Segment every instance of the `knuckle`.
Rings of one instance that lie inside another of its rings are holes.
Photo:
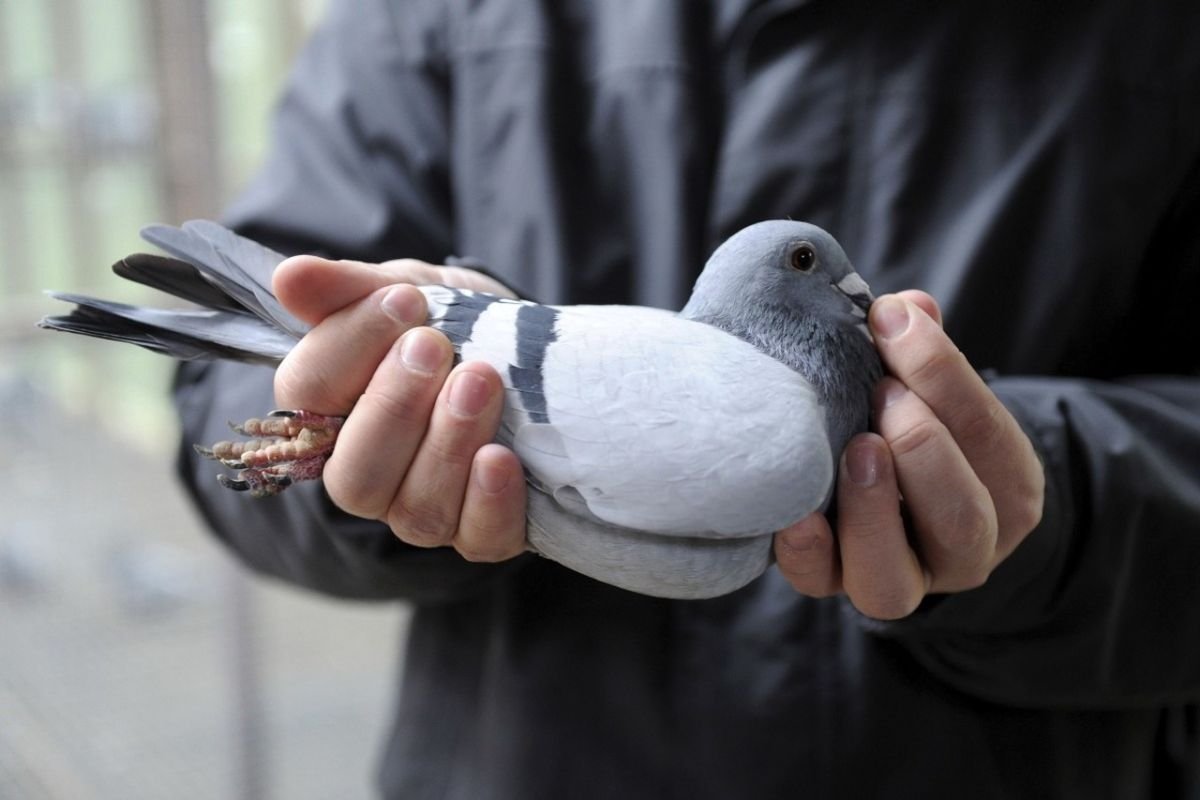
[[[831,573],[834,560],[834,544],[832,538],[813,533],[800,537],[778,537],[774,548],[777,561],[786,578],[799,589],[802,583],[806,588],[801,590],[806,594],[813,594],[808,589],[826,584]]]
[[[1020,505],[1021,515],[1019,518],[1021,527],[1026,534],[1033,530],[1041,524],[1045,508],[1045,502],[1044,487],[1040,487],[1033,495],[1027,497],[1025,502]]]
[[[829,577],[814,585],[802,593],[815,599],[822,599],[836,596],[839,592],[839,586],[833,578]]]
[[[395,535],[406,543],[421,547],[433,547],[444,546],[452,540],[457,520],[451,520],[445,511],[435,503],[422,502],[404,498],[396,498],[388,512],[387,523]]]
[[[995,516],[978,503],[964,502],[959,505],[958,512],[946,520],[947,533],[938,544],[939,553],[937,560],[942,567],[936,571],[939,576],[937,583],[942,591],[962,591],[977,588],[986,582],[994,565],[998,540]]]
[[[1021,494],[1025,502],[1020,505],[1024,514],[1023,520],[1028,524],[1030,530],[1040,524],[1045,509],[1046,489],[1046,475],[1040,461],[1034,457],[1035,467],[1029,471],[1026,485]]]
[[[967,571],[961,576],[960,581],[962,591],[979,588],[986,584],[991,574],[991,570],[981,565]]]
[[[387,499],[390,495],[372,486],[367,481],[357,480],[346,474],[331,461],[322,475],[326,492],[337,507],[352,515],[368,519],[379,519],[386,509]]]
[[[888,444],[895,458],[900,459],[920,454],[936,444],[946,433],[944,426],[933,418],[922,418],[888,440]]]
[[[1006,530],[1015,534],[1022,535],[1028,534],[1040,524],[1044,511],[1044,496],[1041,490],[1034,492],[1022,492],[1015,501],[1010,501],[1006,506],[1004,516],[1004,525]]]
[[[833,542],[831,537],[822,535],[817,532],[786,537],[778,537],[776,549],[778,561],[796,565],[802,569],[811,569],[813,565],[822,564],[826,562],[833,549]]]
[[[994,540],[996,535],[996,519],[994,510],[990,502],[984,497],[967,496],[953,505],[953,516],[950,522],[959,533],[961,544],[966,549],[974,550],[985,548],[989,542]]]
[[[420,447],[420,456],[438,465],[442,470],[458,472],[465,478],[471,467],[477,445],[466,435],[469,431],[466,425],[450,423],[451,430],[446,430],[440,422],[435,421]]]
[[[508,287],[476,270],[464,267],[454,266],[439,267],[441,282],[451,286],[481,291],[512,298],[516,297]]]
[[[470,289],[480,287],[483,283],[483,277],[476,271],[456,266],[444,266],[439,268],[441,282],[453,287]]]
[[[939,591],[950,593],[967,591],[982,587],[987,581],[990,576],[991,570],[982,564],[972,565],[972,566],[959,568],[952,576],[948,576],[937,581]]]
[[[853,510],[850,514],[843,512],[843,518],[839,525],[838,536],[841,541],[863,549],[870,549],[877,546],[883,547],[896,536],[899,524],[897,520],[898,509],[877,510],[864,507]]]
[[[380,265],[386,268],[400,280],[420,285],[436,282],[438,273],[437,267],[427,262],[412,258],[401,258],[387,261]]]
[[[856,597],[852,595],[851,602],[859,612],[870,618],[880,620],[895,620],[904,618],[912,614],[917,608],[924,596],[920,591],[901,589],[887,592],[873,592],[865,596]]]
[[[996,514],[990,502],[976,497],[960,497],[956,501],[944,503],[942,511],[932,524],[933,530],[938,532],[939,548],[947,557],[959,562],[971,559],[969,568],[974,569],[976,559],[983,563],[989,562],[995,547],[997,535]]]
[[[303,390],[304,382],[299,379],[304,373],[296,368],[295,362],[296,352],[294,349],[280,364],[274,374],[273,385],[276,402],[283,405],[304,407],[304,403],[300,401],[308,395]]]
[[[1004,441],[1011,434],[1010,418],[1006,409],[996,401],[995,403],[963,405],[964,412],[959,419],[950,420],[950,425],[956,432],[959,439],[966,445],[978,450],[985,450]]]
[[[835,596],[839,591],[836,581],[830,576],[819,574],[798,574],[790,572],[781,564],[780,569],[793,590],[802,595],[816,599],[821,599]]]
[[[342,410],[329,407],[335,404],[339,394],[331,376],[323,369],[303,357],[303,350],[298,350],[288,355],[276,370],[273,384],[275,396],[278,402],[287,407],[291,407],[332,411]]]
[[[412,377],[400,382],[387,381],[383,382],[373,382],[360,397],[354,411],[367,411],[374,416],[381,416],[395,425],[408,429],[422,429],[426,427],[433,402],[432,389],[432,381],[424,378]]]
[[[489,538],[482,539],[472,538],[465,538],[460,535],[455,537],[453,544],[455,549],[465,560],[477,563],[496,563],[510,559],[520,554],[521,549],[504,542]]]
[[[465,500],[452,545],[468,561],[492,563],[511,559],[526,551],[526,524],[523,504],[519,506],[501,506],[493,503],[473,501],[469,495]]]
[[[948,373],[953,374],[967,367],[965,356],[958,349],[950,345],[943,347],[938,347],[921,360],[915,363],[899,377],[907,385],[915,389],[920,395],[922,387],[935,386],[942,383]]]
[[[840,585],[836,576],[829,569],[812,569],[802,572],[789,571],[782,567],[784,575],[794,590],[806,596],[814,598],[823,598],[835,596],[840,592]]]

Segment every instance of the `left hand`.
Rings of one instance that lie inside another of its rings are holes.
[[[500,561],[525,553],[525,481],[518,458],[509,450],[494,443],[504,395],[500,376],[484,362],[465,362],[452,368],[452,348],[444,335],[424,326],[427,301],[412,285],[437,283],[507,295],[504,286],[474,271],[403,259],[374,264],[299,256],[283,261],[274,274],[273,287],[282,304],[313,327],[290,352],[275,373],[276,400],[279,406],[347,417],[322,473],[324,488],[335,505],[350,514],[386,523],[401,541],[417,547],[451,546],[470,561]]]
[[[868,317],[878,350],[890,374],[875,387],[875,433],[860,434],[848,444],[839,462],[837,536],[823,514],[815,513],[776,535],[774,548],[780,570],[797,591],[816,598],[844,592],[859,611],[872,618],[895,619],[911,614],[927,594],[956,592],[978,587],[1039,523],[1042,514],[1045,474],[1028,437],[941,328],[941,314],[933,298],[916,290],[878,298]]]

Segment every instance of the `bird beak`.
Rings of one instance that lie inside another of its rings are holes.
[[[868,310],[874,299],[866,282],[856,272],[851,272],[835,284],[835,288],[844,294],[856,307],[856,316],[861,314],[861,317],[865,319]]]

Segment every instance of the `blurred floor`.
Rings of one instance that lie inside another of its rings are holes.
[[[0,449],[0,683],[0,797],[26,800],[108,798],[353,798],[370,796],[375,757],[392,703],[398,638],[408,618],[401,606],[344,604],[245,576],[198,524],[172,480],[167,455],[152,456],[114,440],[102,427],[64,412],[27,382],[0,374],[0,414],[6,422],[6,447]],[[237,668],[250,661],[249,683]]]

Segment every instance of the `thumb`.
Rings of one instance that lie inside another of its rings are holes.
[[[333,313],[365,297],[378,289],[399,283],[419,285],[441,284],[510,296],[510,292],[501,284],[475,271],[459,267],[444,267],[413,259],[398,259],[377,264],[346,260],[332,260],[310,255],[301,255],[286,259],[277,267],[273,277],[273,291],[281,303],[290,311],[305,322],[315,325]]]
[[[276,269],[272,278],[272,288],[279,301],[290,311],[305,322],[315,325],[333,313],[367,296],[376,290],[400,281],[393,278],[371,265],[362,262],[336,261],[309,255],[302,255],[286,259]]]

